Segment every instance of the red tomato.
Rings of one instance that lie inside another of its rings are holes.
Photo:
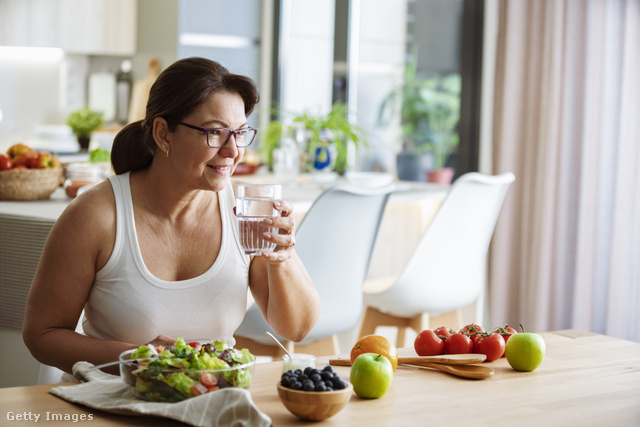
[[[444,341],[436,335],[436,333],[430,330],[426,329],[419,333],[416,338],[414,342],[414,348],[416,352],[419,356],[427,356],[438,355],[443,354],[444,350]]]
[[[473,343],[471,339],[467,335],[457,332],[459,333],[453,333],[445,342],[445,354],[464,354],[471,353],[473,349]]]
[[[472,323],[467,325],[462,328],[459,332],[464,333],[465,333],[470,336],[479,333],[485,332],[484,328],[481,326],[477,324]]]
[[[207,372],[202,372],[200,376],[200,382],[208,389],[215,387],[218,385],[218,379],[215,374]]]
[[[435,334],[439,336],[440,337],[445,337],[447,338],[451,336],[452,332],[452,330],[445,327],[445,326],[441,326],[435,329],[434,330]]]
[[[507,325],[506,324],[504,328],[496,328],[493,333],[497,333],[501,335],[506,343],[511,335],[512,335],[518,332],[513,328]],[[504,353],[502,357],[505,357]]]
[[[473,323],[467,325],[462,328],[459,332],[467,335],[471,338],[471,341],[475,344],[476,340],[479,338],[479,333],[481,333],[486,332],[485,331],[482,326]]]
[[[5,155],[1,154],[0,155],[0,171],[13,169],[12,168],[12,163],[11,158]]]
[[[478,338],[474,344],[473,349],[474,353],[483,354],[487,356],[485,362],[490,362],[499,359],[504,355],[505,349],[505,342],[501,334],[495,333],[485,333],[481,334],[478,334]]]
[[[197,342],[191,342],[187,344],[194,349],[197,353],[201,348],[201,343]]]
[[[208,392],[208,389],[201,384],[200,383],[196,383],[191,386],[190,387],[190,391],[196,396],[198,396],[204,394]]]

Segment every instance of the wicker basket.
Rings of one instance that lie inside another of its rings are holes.
[[[4,171],[0,171],[0,200],[23,201],[48,199],[51,195],[64,181],[64,171],[62,167],[53,169],[17,169]]]

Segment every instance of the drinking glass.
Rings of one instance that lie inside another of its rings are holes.
[[[282,189],[281,185],[267,184],[240,184],[236,186],[236,215],[239,221],[240,238],[242,246],[246,254],[254,254],[264,252],[270,252],[275,249],[276,244],[263,240],[263,233],[267,232],[272,233],[278,233],[278,228],[264,224],[265,219],[279,217],[279,212],[274,207],[274,202],[281,199]]]
[[[282,374],[290,370],[295,370],[299,369],[303,370],[307,367],[315,368],[315,356],[311,354],[297,353],[293,353],[290,358],[286,353],[283,357],[283,361]]]

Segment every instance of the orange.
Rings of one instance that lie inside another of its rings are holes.
[[[374,353],[383,355],[391,362],[394,372],[398,363],[398,357],[396,348],[390,340],[383,336],[379,335],[367,335],[360,338],[353,347],[350,354],[350,359],[352,364],[359,355],[365,353]]]

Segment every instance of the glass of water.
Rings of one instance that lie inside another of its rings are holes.
[[[236,186],[236,215],[239,221],[240,239],[246,254],[254,254],[264,252],[270,252],[275,249],[276,244],[263,240],[263,233],[268,232],[273,234],[278,233],[278,228],[264,224],[264,220],[270,218],[279,217],[279,212],[274,207],[274,202],[281,199],[282,195],[282,186],[271,184],[240,184]]]

